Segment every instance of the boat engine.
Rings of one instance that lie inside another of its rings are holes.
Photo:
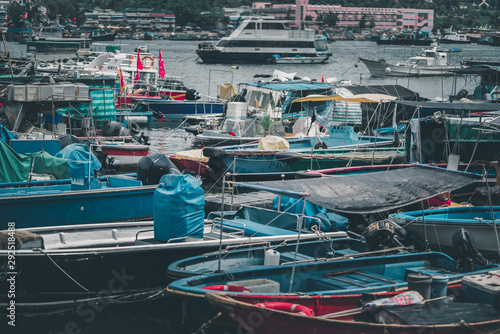
[[[137,179],[148,185],[158,184],[162,176],[166,174],[182,174],[177,168],[170,160],[167,156],[159,153],[155,153],[144,157],[140,159],[137,168]]]
[[[474,239],[466,229],[461,228],[452,234],[452,246],[457,255],[457,269],[462,272],[472,271],[475,265],[484,265],[488,264],[488,260],[477,250]]]
[[[367,246],[367,250],[371,251],[391,248],[394,247],[403,246],[402,243],[397,240],[397,237],[405,237],[406,231],[397,224],[387,219],[370,224],[364,231],[363,234]]]

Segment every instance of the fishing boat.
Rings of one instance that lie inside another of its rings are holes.
[[[92,30],[89,35],[89,38],[93,41],[114,41],[115,37],[117,33],[107,29],[100,29],[98,30]]]
[[[26,310],[64,308],[74,309],[83,302],[106,303],[109,298],[117,298],[124,295],[151,298],[162,294],[167,283],[167,268],[170,263],[185,257],[210,252],[229,245],[234,246],[253,243],[270,243],[293,242],[299,238],[304,241],[325,238],[347,237],[345,232],[318,233],[304,229],[296,230],[301,218],[297,215],[256,208],[249,209],[252,216],[236,228],[222,223],[221,219],[210,221],[204,219],[204,193],[198,180],[189,175],[166,175],[154,195],[154,221],[47,227],[23,229],[16,226],[15,237],[19,241],[16,245],[16,281],[18,288],[16,292],[16,308]],[[8,285],[7,276],[7,248],[2,248],[1,276],[0,286],[5,289]],[[9,301],[6,295],[0,298],[0,305],[5,306]],[[8,230],[0,232],[2,240],[8,236]],[[267,226],[271,221],[274,226]]]
[[[310,29],[293,30],[288,27],[289,21],[283,20],[271,20],[259,18],[244,20],[229,36],[221,39],[214,46],[210,43],[201,43],[196,51],[201,60],[206,63],[272,63],[276,54],[282,57],[320,57],[332,55],[328,48],[328,42],[325,36],[317,36],[314,30]]]
[[[189,100],[154,99],[149,98],[145,98],[138,100],[138,102],[153,112],[161,113],[166,118],[181,118],[185,115],[202,115],[219,116],[223,114],[224,103],[218,99],[202,99],[189,101]]]
[[[473,238],[478,241],[476,245],[478,251],[487,256],[498,255],[498,240],[497,236],[500,231],[500,227],[496,227],[495,220],[499,218],[500,214],[500,207],[478,206],[476,207],[459,207],[441,208],[425,210],[396,213],[389,216],[390,220],[398,224],[410,233],[414,234],[421,240],[426,240],[433,249],[442,249],[454,253],[453,235],[461,229],[466,229]]]
[[[452,51],[442,50],[438,49],[436,45],[431,47],[422,49],[420,53],[416,56],[409,58],[406,62],[393,64],[389,63],[384,59],[375,60],[359,57],[359,60],[363,62],[369,70],[372,76],[382,76],[405,77],[416,76],[414,77],[425,76],[446,76],[455,75],[454,70],[462,69],[462,65],[458,64],[454,65],[448,63],[448,57],[447,53]]]
[[[313,260],[321,261],[333,258],[339,259],[362,255],[366,250],[366,244],[357,239],[347,238],[340,238],[332,240],[327,240],[309,241],[301,242],[299,248],[300,252],[296,253],[297,243],[291,243],[281,244],[273,247],[269,244],[254,245],[238,247],[234,249],[226,248],[219,252],[213,252],[208,254],[204,254],[176,261],[169,265],[168,270],[168,274],[173,280],[200,275],[212,274],[222,270],[228,272],[252,267],[255,268],[261,268],[265,266],[290,263],[294,261]]]
[[[266,298],[253,295],[243,295],[209,293],[205,296],[208,302],[225,316],[234,321],[249,333],[333,333],[343,334],[360,333],[374,334],[379,333],[426,333],[447,332],[460,333],[493,332],[500,327],[500,314],[492,306],[475,302],[457,302],[443,303],[442,301],[418,302],[408,293],[397,292],[366,295],[352,294],[341,296],[317,296]],[[448,288],[452,297],[461,295],[459,287]],[[378,305],[370,309],[370,305]]]
[[[446,29],[444,35],[439,39],[439,43],[444,44],[471,44],[472,42],[470,38],[467,33],[465,33],[454,31],[453,31],[451,27],[450,29]]]
[[[435,252],[399,254],[381,256],[371,256],[353,259],[302,263],[292,263],[284,265],[245,269],[207,275],[200,275],[175,281],[167,286],[167,292],[183,299],[187,304],[192,314],[199,318],[205,316],[209,318],[215,314],[214,310],[207,308],[207,302],[205,298],[206,293],[248,294],[257,295],[263,299],[269,299],[286,296],[290,298],[300,296],[331,296],[352,295],[379,292],[388,292],[403,291],[408,289],[410,277],[422,275],[443,275],[451,285],[459,283],[465,275],[474,275],[487,274],[491,271],[498,269],[499,265],[476,266],[473,270],[462,272],[457,269],[457,262],[446,254]]]

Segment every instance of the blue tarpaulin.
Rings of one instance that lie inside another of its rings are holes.
[[[198,179],[190,175],[166,174],[160,180],[158,187],[155,191],[153,199],[154,233],[155,239],[165,242],[175,238],[194,237],[199,238],[203,238],[204,221],[205,214],[204,210],[205,200],[204,192]]]

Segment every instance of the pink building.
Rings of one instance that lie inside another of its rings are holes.
[[[273,15],[277,18],[283,19],[287,17],[296,21],[296,26],[299,26],[301,21],[304,21],[307,16],[312,17],[314,21],[319,13],[328,13],[330,12],[338,14],[338,21],[337,26],[350,28],[358,26],[361,19],[364,16],[367,22],[367,28],[372,21],[376,30],[397,28],[398,29],[406,29],[419,30],[423,32],[432,32],[434,21],[434,11],[425,9],[393,8],[374,8],[352,7],[343,7],[339,5],[310,5],[308,0],[296,0],[296,4],[274,4],[261,2],[253,3],[252,9],[264,13]]]

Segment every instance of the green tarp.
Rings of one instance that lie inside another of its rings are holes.
[[[31,169],[32,161],[34,161],[33,168],[33,173],[41,173],[52,174],[58,179],[63,179],[68,178],[68,159],[54,157],[45,152],[40,152],[27,155],[18,154],[10,148],[7,144],[0,140],[0,159],[2,163],[0,166],[0,182],[22,182],[28,180]]]

